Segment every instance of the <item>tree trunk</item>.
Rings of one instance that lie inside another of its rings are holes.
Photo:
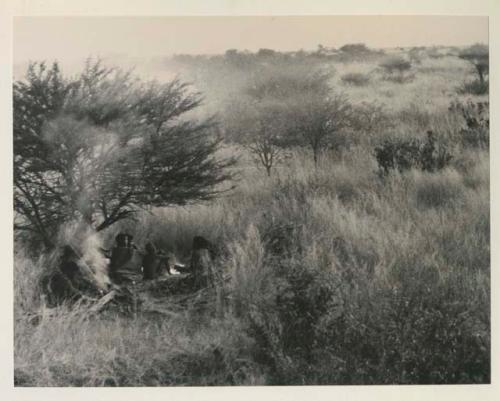
[[[317,148],[313,148],[313,155],[314,165],[315,169],[317,169],[318,161],[318,153],[319,153]]]
[[[482,67],[480,66],[476,66],[477,72],[478,72],[479,78],[481,85],[484,85],[484,72]]]

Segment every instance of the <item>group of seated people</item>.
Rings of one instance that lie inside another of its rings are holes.
[[[158,252],[155,247],[151,242],[146,243],[144,251],[139,250],[137,246],[133,243],[133,237],[129,234],[119,233],[115,239],[115,245],[110,252],[109,275],[112,282],[116,284],[136,283],[141,280],[152,280],[157,278],[164,273],[172,274],[170,262],[168,256],[162,252]]]
[[[133,242],[132,235],[121,233],[116,236],[113,248],[109,250],[100,249],[109,260],[108,272],[111,282],[118,285],[137,283],[142,280],[154,280],[165,274],[186,273],[199,282],[204,276],[204,268],[203,258],[206,254],[210,258],[217,256],[215,247],[207,240],[199,235],[193,238],[191,259],[189,265],[185,266],[177,263],[165,253],[157,250],[151,242],[146,243],[143,250],[139,249]],[[82,274],[79,263],[82,255],[70,245],[66,245],[62,249],[60,257],[59,268],[44,277],[41,284],[47,297],[48,304],[54,306],[71,299],[79,299],[84,294],[94,294],[98,289],[88,280]]]

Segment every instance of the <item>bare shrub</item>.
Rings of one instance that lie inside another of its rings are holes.
[[[394,123],[386,109],[382,104],[375,102],[362,102],[353,106],[353,111],[351,116],[350,127],[353,130],[362,134],[371,136],[382,132],[393,127]]]
[[[241,145],[251,154],[257,166],[264,168],[268,177],[271,175],[274,168],[285,161],[288,155],[286,148],[288,142],[287,138],[286,115],[285,109],[281,103],[267,97],[257,100],[253,97],[249,99],[243,99],[228,106],[226,115],[225,126],[228,135],[232,140]],[[252,96],[259,96],[255,92]]]

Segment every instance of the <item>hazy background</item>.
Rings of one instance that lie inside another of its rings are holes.
[[[362,42],[377,48],[441,45],[450,46],[463,46],[479,42],[488,43],[488,17],[430,16],[293,16],[289,17],[16,17],[14,21],[14,75],[18,78],[29,60],[59,60],[67,72],[81,66],[81,60],[91,55],[115,59],[119,64],[130,65],[143,63],[156,57],[177,54],[218,54],[232,48],[254,51],[263,48],[285,51],[315,49],[319,44],[329,47],[338,47],[348,43]]]

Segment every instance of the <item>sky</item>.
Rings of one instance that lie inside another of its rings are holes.
[[[365,43],[371,47],[398,47],[440,45],[463,46],[479,42],[488,43],[488,17],[434,16],[352,16],[232,17],[15,17],[14,22],[14,63],[41,60],[69,61],[94,56],[125,55],[129,57],[151,57],[178,54],[213,54],[222,53],[231,48],[254,51],[263,48],[287,51],[303,49],[310,50],[317,48],[318,44],[329,47],[338,47],[348,43]]]

